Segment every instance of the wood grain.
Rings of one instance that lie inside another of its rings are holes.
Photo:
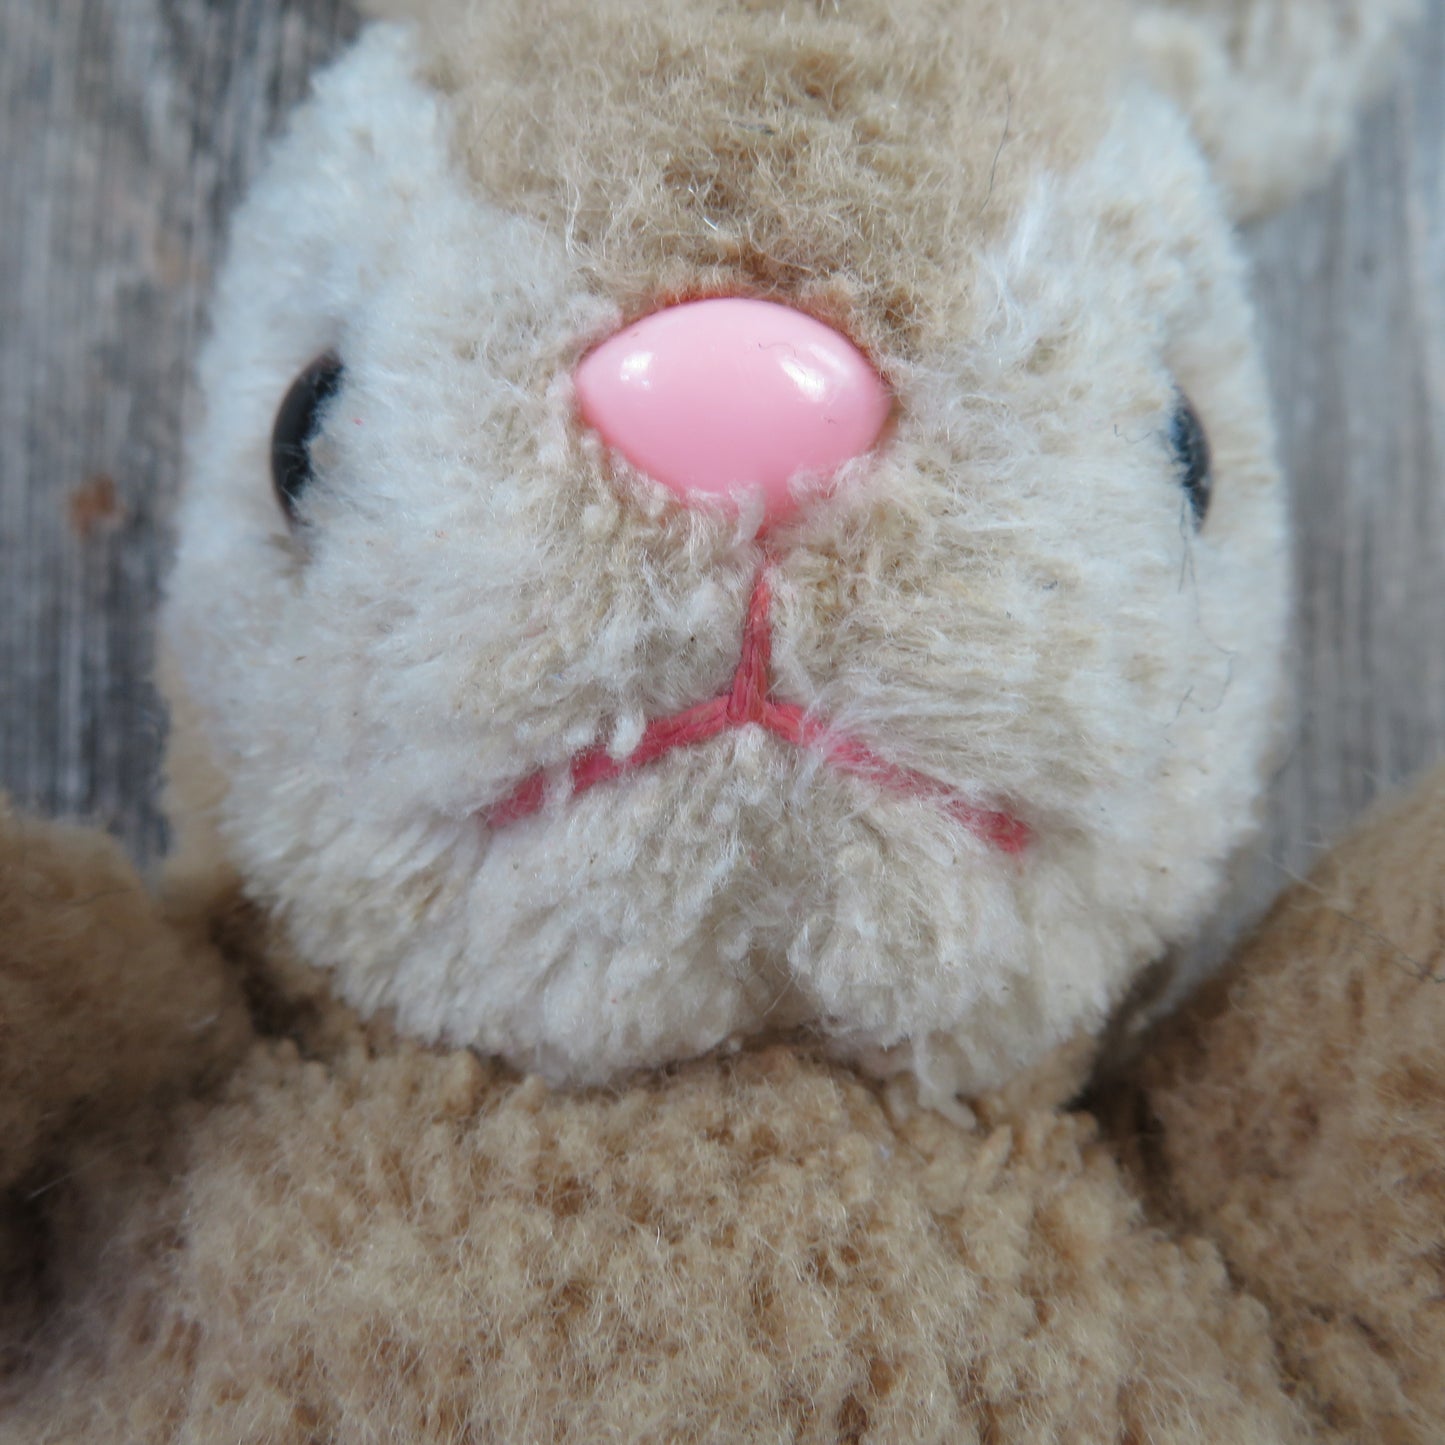
[[[181,434],[192,407],[190,369],[228,212],[256,168],[279,117],[305,92],[308,75],[354,26],[339,0],[0,0],[0,748],[0,785],[35,810],[100,818],[143,859],[155,855],[165,835],[153,798],[164,716],[150,684],[151,624],[167,549],[166,520],[179,476]],[[75,498],[108,482],[114,491],[115,516],[76,527]]]
[[[153,795],[164,718],[148,679],[153,614],[167,545],[166,516],[177,485],[181,436],[193,403],[189,374],[228,211],[255,170],[279,117],[304,91],[310,71],[355,28],[339,0],[0,0],[0,786],[40,812],[98,817],[147,860],[165,840]],[[1371,116],[1347,165],[1324,193],[1252,233],[1263,332],[1296,504],[1300,631],[1296,665],[1302,710],[1298,741],[1277,784],[1272,854],[1279,876],[1302,868],[1319,842],[1381,790],[1445,751],[1445,94],[1445,3],[1438,2],[1396,95]]]
[[[1368,117],[1356,147],[1327,190],[1249,235],[1262,333],[1293,502],[1298,608],[1296,673],[1300,714],[1296,747],[1276,789],[1273,844],[1279,882],[1304,868],[1326,841],[1373,799],[1445,753],[1445,5],[1435,4],[1428,27],[1411,46],[1411,64],[1391,98]]]

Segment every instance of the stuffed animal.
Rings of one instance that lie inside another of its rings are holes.
[[[1420,1441],[1445,1437],[1445,1070],[1441,1056],[1445,777],[1360,835],[1282,904],[1228,973],[1090,1099],[1102,1127],[1074,1101],[1167,956],[1220,917],[1280,738],[1288,573],[1282,496],[1232,224],[1318,177],[1381,71],[1406,3],[1310,0],[892,0],[397,0],[319,82],[241,217],[218,297],[163,629],[174,857],[152,896],[102,837],[5,816],[0,826],[0,1155],[5,1441]]]

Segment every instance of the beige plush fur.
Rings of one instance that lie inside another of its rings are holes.
[[[1160,954],[1218,916],[1280,734],[1285,522],[1240,267],[1226,220],[1316,173],[1380,70],[1399,10],[1347,4],[785,0],[407,0],[322,79],[242,217],[219,299],[164,631],[177,852],[153,897],[104,839],[0,813],[0,1441],[557,1442],[568,1441],[1433,1442],[1445,1435],[1440,1373],[1445,1201],[1444,772],[1364,830],[1283,901],[1231,970],[1081,1108],[1074,1100],[1113,1012]],[[789,526],[672,505],[579,427],[567,376],[587,347],[626,318],[680,297],[729,292],[787,301],[852,333],[898,399],[886,443]],[[761,566],[775,582],[774,690],[972,803],[1008,805],[1033,831],[1027,851],[1005,858],[947,814],[746,728],[575,798],[561,779],[579,748],[629,752],[645,723],[726,687]],[[313,446],[316,479],[289,527],[267,479],[270,422],[293,374],[329,346],[347,371]],[[1196,529],[1167,436],[1182,388],[1210,433],[1215,498]],[[504,831],[486,809],[538,768],[553,780],[540,814]]]
[[[1180,110],[1128,68],[1129,9],[1029,3],[602,6],[443,5],[421,26],[379,26],[321,82],[240,218],[202,370],[210,411],[196,433],[164,628],[176,688],[212,765],[199,799],[177,766],[176,814],[212,818],[251,892],[362,1011],[392,1010],[407,1032],[493,1053],[557,1082],[600,1083],[775,1028],[808,1027],[875,1071],[914,1073],[933,1102],[996,1085],[1100,1028],[1141,970],[1219,910],[1230,857],[1249,841],[1277,741],[1289,562],[1280,483],[1238,254],[1207,165]],[[818,311],[864,344],[898,400],[889,439],[793,521],[762,534],[757,512],[683,508],[609,455],[577,420],[569,375],[589,346],[643,306],[726,289]],[[1033,832],[1026,857],[1005,855],[931,803],[850,777],[754,726],[678,752],[614,785],[571,797],[568,762],[591,747],[625,758],[650,723],[717,696],[732,684],[751,593],[765,570],[773,592],[773,695],[972,806],[1012,813]],[[268,483],[269,425],[293,375],[331,346],[347,372],[313,449],[317,473],[300,530],[289,528]],[[1207,526],[1195,529],[1168,436],[1182,391],[1207,425],[1216,481]],[[489,809],[534,775],[549,780],[543,812],[498,832],[483,824]]]

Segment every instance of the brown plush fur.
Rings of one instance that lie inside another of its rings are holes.
[[[14,1185],[53,1136],[82,1119],[119,1115],[165,1083],[187,1084],[199,1070],[225,1060],[240,1037],[240,1001],[204,938],[171,927],[118,846],[99,832],[40,825],[16,818],[0,796],[0,1102],[0,1188]]]
[[[134,1112],[125,1126],[54,1140],[36,1154],[46,1268],[8,1308],[32,1333],[2,1395],[6,1440],[471,1440],[1424,1441],[1440,1439],[1442,1096],[1439,875],[1445,864],[1445,772],[1405,810],[1372,826],[1284,900],[1232,979],[1187,1015],[1141,1073],[1151,1126],[1137,1154],[1159,1224],[1148,1222],[1129,1173],[1086,1115],[984,1107],[965,1128],[793,1048],[700,1062],[610,1093],[556,1094],[460,1053],[429,1052],[358,1023],[303,973],[279,969],[257,921],[233,903],[213,910],[216,933],[250,999],[257,1035],[222,1093]],[[104,992],[114,963],[92,940],[138,914],[135,891],[77,893],[70,887],[71,976]],[[3,843],[7,879],[22,858],[93,877],[95,842],[10,823]],[[163,1027],[171,956],[154,914],[129,987]],[[9,903],[7,939],[55,939],[55,894],[30,885]]]
[[[907,354],[948,333],[951,316],[937,314],[941,297],[963,310],[958,254],[1012,214],[1021,189],[1043,164],[1067,173],[1097,141],[1119,81],[1128,10],[1115,0],[1080,7],[1067,0],[936,0],[908,7],[872,0],[841,7],[830,3],[607,6],[581,0],[515,0],[483,6],[452,0],[391,0],[371,8],[420,18],[434,82],[457,98],[463,119],[457,144],[485,194],[509,210],[534,216],[566,240],[600,288],[627,312],[656,307],[659,293],[736,292],[741,280],[760,294],[786,294],[820,315],[845,317],[859,342],[883,355]],[[1018,33],[1048,34],[1049,46],[1020,46]],[[723,117],[714,102],[720,90],[733,98]]]
[[[1437,1441],[1445,1427],[1445,987],[1445,773],[1437,773],[1406,807],[1341,848],[1313,880],[1287,895],[1233,977],[1216,984],[1143,1067],[1143,1091],[1156,1128],[1157,1184],[1173,1218],[1188,1228],[1206,1222],[1230,1266],[1270,1307],[1286,1367],[1310,1383],[1315,1408],[1338,1425],[1379,1441]]]

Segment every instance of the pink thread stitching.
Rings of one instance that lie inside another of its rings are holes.
[[[816,749],[834,768],[892,793],[920,799],[937,806],[984,841],[1010,855],[1024,851],[1033,839],[1029,827],[1006,813],[978,808],[962,800],[946,785],[919,772],[889,762],[859,742],[836,733],[796,705],[771,700],[771,588],[766,564],[760,571],[749,604],[738,666],[730,692],[675,715],[649,722],[639,743],[624,759],[613,758],[603,746],[595,746],[575,756],[569,768],[574,797],[655,762],[676,748],[698,744],[736,728],[755,724],[794,746]],[[488,826],[496,830],[539,812],[546,798],[546,777],[537,771],[484,814]]]

